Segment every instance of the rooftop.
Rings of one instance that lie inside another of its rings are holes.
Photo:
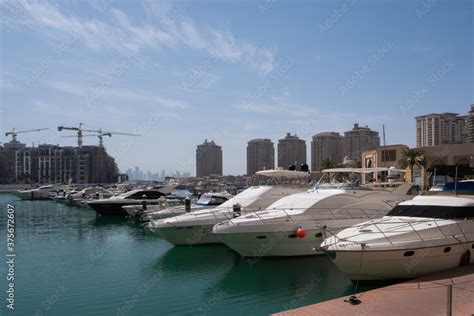
[[[344,137],[337,132],[320,132],[322,133],[315,134],[313,137],[313,138],[327,136],[335,136]]]

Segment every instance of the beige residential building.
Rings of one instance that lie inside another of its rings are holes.
[[[356,123],[351,131],[344,132],[344,154],[350,159],[357,162],[361,162],[361,156],[364,151],[375,149],[380,146],[380,141],[379,132],[371,130],[368,126],[361,127]]]
[[[365,168],[392,167],[400,168],[399,162],[403,157],[403,152],[409,149],[408,146],[401,144],[394,145],[388,145],[380,147],[376,149],[363,152],[362,157],[362,167]]]
[[[468,135],[467,126],[468,116],[461,116],[456,113],[450,113],[435,113],[416,117],[416,137],[417,147],[427,147],[445,144],[459,144],[468,142]]]
[[[278,147],[278,167],[286,169],[291,165],[295,165],[296,169],[301,165],[306,163],[306,145],[305,141],[297,137],[297,135],[292,135],[289,133],[287,133],[286,137],[279,140]]]
[[[222,154],[222,149],[220,145],[216,145],[214,141],[208,142],[207,140],[202,144],[197,146],[196,153],[196,177],[203,177],[211,175],[222,175],[223,171]]]
[[[471,109],[468,116],[468,139],[469,143],[474,143],[474,104],[471,104]]]
[[[275,153],[274,146],[273,142],[269,139],[253,139],[248,142],[247,151],[247,175],[252,175],[256,172],[261,170],[270,169],[274,169],[275,165]]]
[[[403,152],[408,149],[408,146],[400,144],[390,145],[383,146],[373,150],[369,150],[362,153],[362,168],[375,168],[384,167],[391,168],[389,167],[401,168],[399,162],[403,157]],[[383,174],[375,172],[373,176],[375,182],[385,182],[388,180],[383,178]],[[398,177],[397,181],[405,181],[404,173],[400,173],[396,176]],[[365,182],[366,181],[370,180],[370,177],[364,177]]]
[[[313,136],[311,144],[311,171],[319,171],[322,169],[322,165],[325,160],[329,160],[336,163],[342,163],[344,156],[344,137],[336,132],[323,132],[325,133],[320,133]]]

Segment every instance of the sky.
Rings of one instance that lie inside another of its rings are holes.
[[[307,141],[308,163],[312,135],[328,131],[343,132],[351,129],[355,123],[380,131],[385,124],[387,144],[404,144],[415,146],[415,116],[435,112],[452,112],[466,114],[474,100],[473,0],[378,1],[300,1],[268,0],[246,1],[136,1],[128,0],[10,1],[0,0],[1,21],[0,62],[0,142],[10,141],[3,134],[12,129],[50,128],[41,132],[19,134],[19,140],[28,144],[48,143],[66,145],[76,145],[73,132],[57,132],[57,126],[76,126],[84,122],[84,128],[126,133],[139,133],[141,137],[118,135],[103,139],[107,150],[116,160],[121,171],[138,166],[146,170],[189,171],[195,174],[195,150],[206,138],[222,146],[224,174],[244,174],[246,170],[246,144],[252,138],[271,138],[275,144],[289,132],[294,133]],[[97,137],[85,137],[84,144],[98,144]]]

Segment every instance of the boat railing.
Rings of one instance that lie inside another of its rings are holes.
[[[343,241],[359,243],[361,242],[350,240],[363,235],[374,234],[380,234],[393,246],[398,242],[391,237],[390,234],[402,232],[403,233],[408,232],[407,228],[416,234],[417,239],[409,240],[415,242],[421,242],[437,240],[442,240],[450,238],[455,238],[458,242],[462,242],[455,236],[462,235],[467,240],[468,240],[464,230],[460,227],[458,222],[456,220],[456,224],[459,231],[454,234],[446,234],[445,232],[439,224],[441,222],[445,222],[445,219],[428,218],[424,220],[418,220],[415,222],[408,221],[404,222],[396,221],[390,218],[383,219],[376,223],[369,223],[358,226],[360,234],[355,234],[345,238],[341,238],[336,235],[329,232],[330,235],[336,238],[336,242]],[[416,226],[427,224],[435,225],[440,234],[440,235],[431,234],[427,237],[423,237],[416,228]],[[395,225],[388,230],[386,225]],[[375,227],[376,231],[372,231],[369,227]],[[407,242],[404,240],[400,242]]]
[[[386,209],[380,208],[373,209],[349,207],[343,208],[329,208],[313,207],[311,208],[275,208],[254,212],[246,212],[241,218],[250,218],[257,219],[262,224],[266,224],[282,222],[295,224],[304,221],[312,221],[318,223],[324,223],[325,221],[340,220],[367,220],[379,218],[387,214],[389,208]],[[230,225],[238,225],[232,221],[232,213],[227,213],[225,215]]]

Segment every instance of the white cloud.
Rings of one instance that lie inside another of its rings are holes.
[[[133,104],[144,104],[155,105],[166,108],[175,109],[187,109],[191,107],[189,103],[183,100],[167,98],[160,95],[155,92],[152,93],[144,90],[120,89],[113,89],[109,88],[103,90],[100,94],[99,98],[105,98],[107,102],[114,101],[127,101]],[[56,90],[73,95],[82,97],[86,97],[89,92],[88,85],[62,81],[49,81],[48,86]],[[44,106],[44,103],[38,103],[38,105]]]
[[[162,47],[186,47],[205,52],[212,58],[228,62],[246,64],[264,74],[270,73],[274,68],[274,50],[264,47],[260,47],[252,43],[235,37],[231,31],[218,29],[207,25],[199,26],[190,18],[186,16],[186,4],[145,2],[143,6],[143,15],[148,18],[135,21],[122,11],[111,6],[98,10],[101,18],[88,18],[80,17],[71,10],[67,14],[65,6],[59,7],[46,2],[22,2],[25,14],[29,18],[25,21],[18,18],[17,23],[29,25],[33,29],[40,31],[54,38],[62,36],[75,37],[80,40],[88,47],[95,50],[108,49],[118,51],[125,54],[136,53],[148,48],[156,50]]]
[[[278,96],[274,96],[266,100],[261,102],[257,101],[249,103],[244,103],[233,105],[232,107],[239,110],[246,112],[273,114],[277,115],[281,114],[288,115],[294,117],[305,117],[310,114],[313,114],[317,112],[316,108],[297,103],[287,97]]]
[[[190,107],[190,105],[188,102],[181,100],[168,98],[155,94],[157,93],[152,94],[146,91],[140,90],[127,90],[111,89],[107,89],[101,94],[109,99],[126,100],[136,103],[137,105],[144,102],[149,103],[147,104],[157,105],[161,107],[179,109],[186,109]]]
[[[49,81],[48,84],[50,87],[56,90],[70,94],[81,96],[85,95],[85,90],[79,85],[67,82],[61,81]]]
[[[4,78],[0,77],[0,90],[19,90],[20,88],[10,80],[8,80]]]

